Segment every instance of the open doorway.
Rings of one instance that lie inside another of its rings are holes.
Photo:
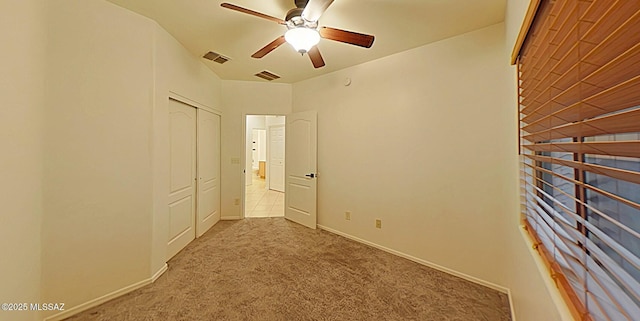
[[[245,175],[244,182],[245,186],[244,201],[244,217],[284,217],[284,179],[285,125],[285,116],[261,115],[247,115],[245,121]]]

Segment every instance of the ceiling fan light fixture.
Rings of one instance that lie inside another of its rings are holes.
[[[318,44],[320,40],[320,36],[319,32],[315,29],[310,28],[301,26],[302,27],[298,27],[290,29],[285,33],[285,40],[294,47],[295,50],[301,53],[305,53],[309,51],[312,47]]]

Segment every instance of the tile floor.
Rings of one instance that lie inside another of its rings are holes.
[[[266,181],[258,177],[255,171],[252,176],[252,184],[246,186],[245,205],[245,217],[284,217],[284,193],[272,190],[266,190]]]

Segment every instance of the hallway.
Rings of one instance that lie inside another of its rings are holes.
[[[252,174],[252,184],[246,186],[245,203],[245,217],[284,217],[284,193],[266,189],[266,180],[259,177],[255,171]]]

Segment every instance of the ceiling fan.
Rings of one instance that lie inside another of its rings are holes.
[[[294,0],[296,7],[288,11],[284,20],[258,12],[228,3],[221,3],[222,7],[266,19],[286,26],[288,29],[284,35],[279,37],[256,52],[250,57],[257,58],[263,57],[286,42],[290,43],[294,49],[302,54],[307,53],[314,67],[317,68],[323,67],[325,63],[316,45],[321,38],[337,41],[366,48],[370,48],[374,41],[374,36],[324,26],[318,29],[318,20],[334,0]]]

